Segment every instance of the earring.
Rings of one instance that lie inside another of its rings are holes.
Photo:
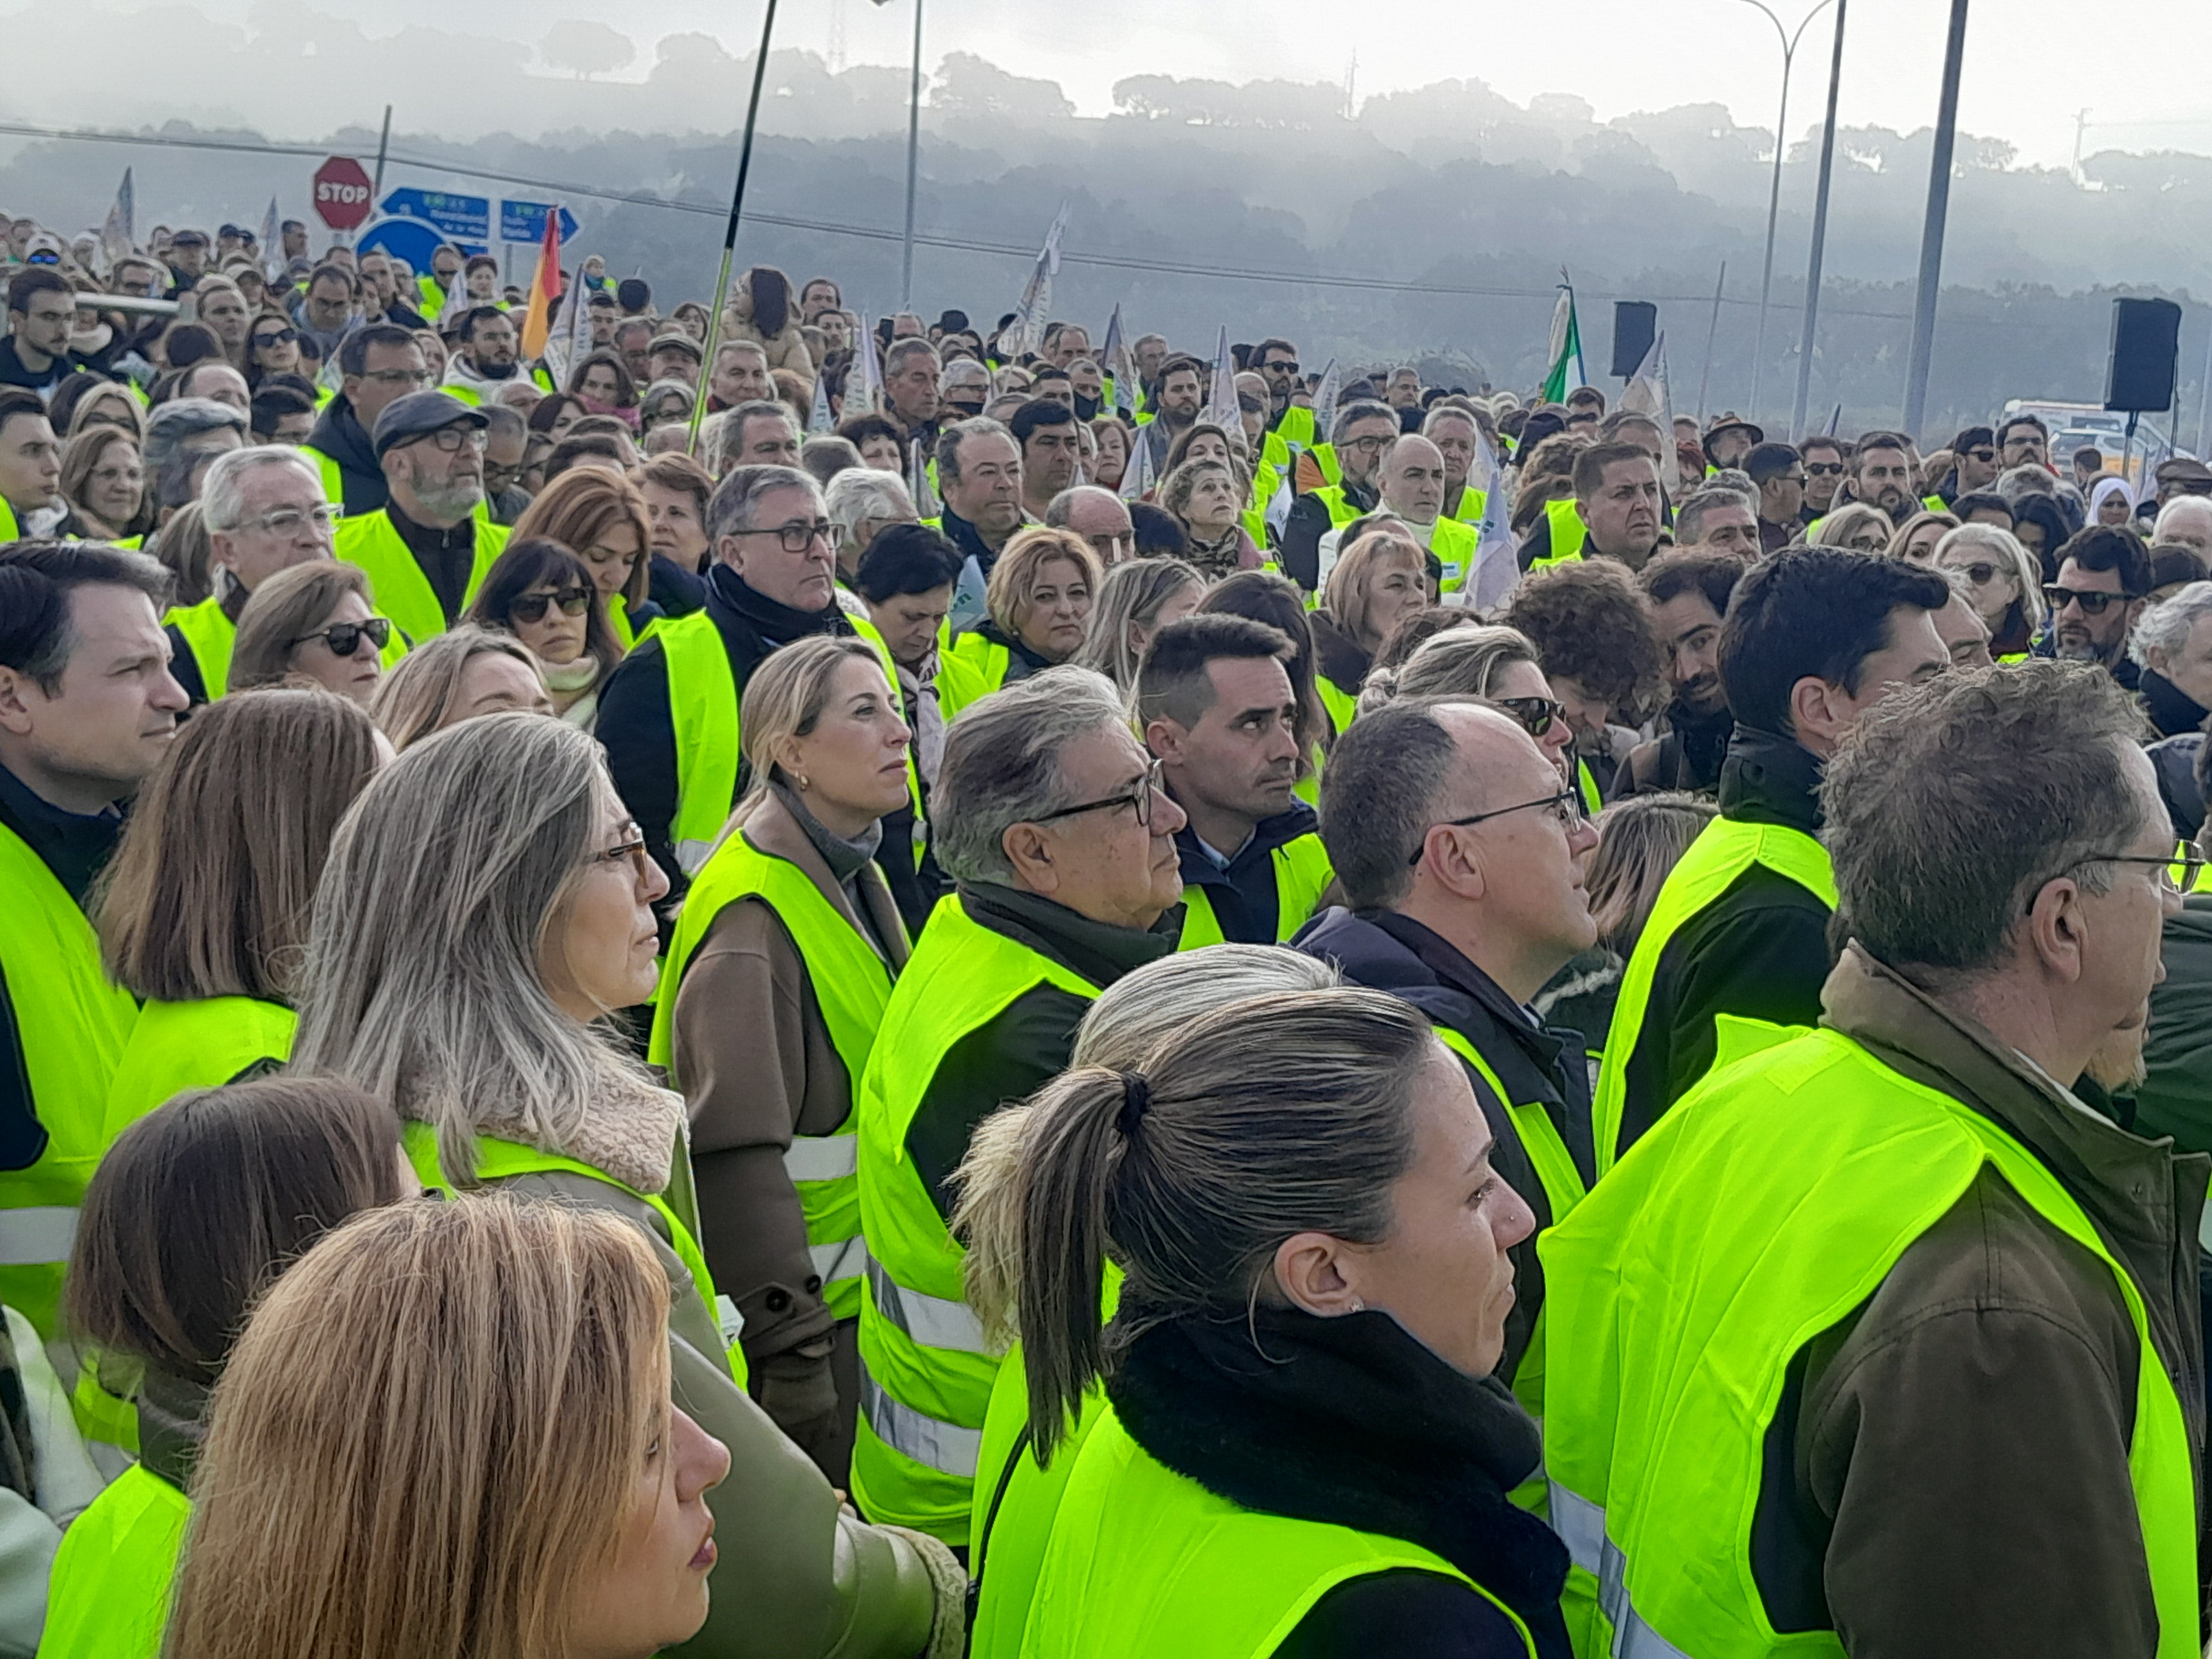
[[[804,774],[799,774],[797,779],[797,786],[801,793],[811,790],[811,779]]]

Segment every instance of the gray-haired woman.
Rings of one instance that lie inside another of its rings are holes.
[[[813,636],[771,653],[747,684],[743,747],[754,783],[688,892],[655,1002],[648,1059],[665,1068],[688,1103],[707,1263],[745,1318],[744,1342],[755,1398],[837,1486],[847,1484],[860,1395],[857,1328],[866,1252],[860,1237],[854,1109],[857,1091],[893,981],[910,951],[899,913],[876,861],[885,817],[907,804],[908,728],[874,648],[851,636]]]
[[[713,1614],[693,1650],[708,1655],[910,1655],[957,1651],[963,1576],[941,1546],[853,1519],[818,1471],[744,1393],[743,1359],[700,1249],[681,1098],[661,1089],[605,1030],[610,1015],[651,998],[658,942],[651,905],[667,888],[609,781],[597,744],[576,728],[538,715],[502,713],[465,722],[416,744],[366,789],[338,832],[318,890],[299,997],[295,1068],[346,1078],[398,1113],[409,1154],[424,1181],[449,1191],[489,1186],[613,1210],[644,1231],[669,1277],[677,1404],[732,1449],[734,1473],[710,1502],[721,1525]]]
[[[1532,1229],[1529,1209],[1489,1167],[1491,1133],[1462,1073],[1418,1012],[1382,994],[1337,989],[1268,995],[1197,1018],[1135,1067],[1072,1069],[1036,1097],[1008,1203],[978,1213],[1018,1237],[1030,1443],[1048,1470],[1088,1387],[1103,1376],[1107,1404],[1078,1450],[1046,1538],[1024,1648],[1073,1659],[1170,1650],[1200,1659],[1373,1647],[1386,1632],[1417,1632],[1419,1652],[1456,1656],[1564,1655],[1565,1546],[1506,1494],[1540,1462],[1539,1430],[1494,1376],[1514,1286],[1506,1250]],[[1102,1275],[1109,1255],[1126,1273],[1113,1321],[1101,1331]],[[993,1547],[1011,1542],[1002,1516]]]

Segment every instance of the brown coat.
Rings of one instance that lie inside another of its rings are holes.
[[[672,1079],[687,1099],[704,1249],[719,1291],[733,1297],[746,1321],[743,1341],[762,1405],[810,1452],[847,1435],[858,1401],[841,1395],[833,1375],[833,1318],[811,1263],[801,1204],[782,1162],[794,1135],[834,1133],[851,1114],[854,1085],[831,1040],[804,959],[789,931],[765,901],[754,897],[725,907],[713,920],[689,961],[676,999],[672,1039]],[[828,866],[787,809],[771,793],[739,831],[756,849],[793,863],[863,937],[890,941],[894,973],[907,959],[905,936],[887,886],[873,862],[862,866],[856,884],[874,927],[864,929]]]

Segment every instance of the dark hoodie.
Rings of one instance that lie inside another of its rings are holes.
[[[388,501],[388,489],[368,432],[342,393],[331,399],[311,431],[305,445],[333,460],[339,467],[343,486],[343,507],[349,516],[372,513],[385,507]]]
[[[1184,886],[1203,889],[1224,941],[1268,945],[1280,942],[1280,912],[1273,854],[1277,849],[1318,830],[1318,816],[1310,806],[1296,800],[1285,811],[1260,821],[1246,842],[1224,866],[1216,863],[1188,823],[1175,836]]]

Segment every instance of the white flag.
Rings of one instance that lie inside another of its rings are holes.
[[[135,252],[135,191],[131,170],[127,167],[116,197],[104,223],[100,235],[101,254],[110,271],[117,261]]]
[[[1325,366],[1313,395],[1312,406],[1316,444],[1333,441],[1330,435],[1340,394],[1340,376],[1336,360],[1332,358]]]
[[[1670,498],[1674,494],[1676,470],[1673,463],[1674,443],[1670,388],[1665,349],[1665,332],[1661,330],[1623,390],[1618,407],[1650,416],[1660,427],[1662,459],[1660,468],[1662,488]]]
[[[830,432],[835,425],[830,404],[826,375],[817,372],[814,379],[812,399],[807,426],[809,434]]]
[[[1117,302],[1109,319],[1098,358],[1111,386],[1110,400],[1116,410],[1133,419],[1135,412],[1136,372],[1128,355],[1122,331],[1121,307]]]
[[[579,333],[588,343],[588,323],[586,319],[585,286],[580,275],[574,276],[564,285],[549,328],[544,358],[556,386],[565,389],[574,362]]]
[[[1152,489],[1157,480],[1148,428],[1139,428],[1131,441],[1131,450],[1118,492],[1123,501],[1138,501]]]
[[[853,399],[851,375],[849,370],[842,411],[848,418],[856,412],[878,412],[884,402],[883,373],[875,331],[865,313],[860,314],[860,327],[854,347],[860,377],[860,402],[856,410]]]
[[[1224,325],[1219,331],[1208,400],[1200,419],[1219,426],[1233,435],[1242,431],[1238,398],[1235,386],[1235,368]]]
[[[1487,437],[1477,429],[1477,460],[1489,479],[1484,512],[1478,526],[1478,544],[1473,570],[1460,596],[1462,604],[1488,616],[1508,599],[1521,577],[1516,548],[1510,529],[1510,502],[1501,464]]]
[[[925,520],[940,517],[942,506],[932,484],[929,471],[931,451],[918,437],[908,445],[909,495],[918,518]]]
[[[997,342],[1000,357],[1004,360],[1034,355],[1041,349],[1042,335],[1051,303],[1052,283],[1060,263],[1060,241],[1066,222],[1068,206],[1064,202],[1051,226],[1018,302],[1014,318]]]
[[[264,278],[272,287],[280,286],[283,264],[276,198],[272,195],[259,234],[259,256]]]

